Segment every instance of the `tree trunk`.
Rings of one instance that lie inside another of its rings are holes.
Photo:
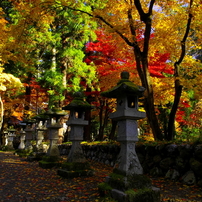
[[[186,53],[186,41],[188,37],[189,32],[191,28],[191,25],[193,16],[191,12],[192,4],[193,4],[193,0],[190,0],[190,6],[189,4],[190,9],[190,13],[188,14],[188,18],[186,28],[183,39],[182,38],[181,45],[181,53],[177,62],[176,61],[174,65],[175,89],[175,94],[174,101],[169,118],[167,136],[167,140],[173,140],[175,135],[174,136],[175,129],[174,131],[175,125],[175,118],[178,107],[179,104],[183,86],[180,83],[179,76],[180,76],[179,72],[180,68],[180,65],[184,58]]]
[[[111,130],[109,135],[109,139],[112,140],[116,139],[115,138],[115,134],[117,125],[118,122],[114,120],[112,120],[112,125]]]
[[[169,120],[167,129],[166,140],[168,140],[169,141],[174,139],[175,135],[175,117],[178,107],[180,100],[180,99],[182,92],[182,88],[183,88],[181,84],[180,86],[180,82],[178,78],[175,82],[175,96],[173,105],[169,116]]]
[[[85,115],[85,120],[88,120],[88,125],[84,126],[84,140],[87,141],[91,141],[91,110],[86,110]]]

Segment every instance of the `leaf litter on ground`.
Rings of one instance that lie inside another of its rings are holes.
[[[94,176],[88,177],[80,177],[72,179],[64,179],[57,175],[57,168],[48,169],[44,169],[39,166],[37,161],[29,162],[24,159],[14,155],[12,152],[0,152],[0,202],[34,202],[38,201],[61,202],[69,202],[73,201],[78,202],[78,201],[85,202],[89,201],[93,202],[97,201],[101,201],[98,191],[98,184],[105,181],[105,178],[112,172],[113,168],[109,166],[94,161],[90,161],[91,165],[95,172]],[[153,185],[161,189],[162,201],[172,202],[173,201],[202,201],[202,189],[196,186],[189,187],[177,182],[168,181],[162,178],[153,179]]]

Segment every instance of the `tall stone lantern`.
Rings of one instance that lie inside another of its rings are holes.
[[[111,119],[118,121],[117,139],[121,144],[121,148],[120,153],[118,159],[118,169],[127,175],[136,174],[142,174],[143,172],[142,166],[141,166],[135,150],[135,144],[138,140],[138,129],[137,120],[145,118],[146,116],[145,112],[138,111],[138,103],[139,97],[142,97],[145,90],[145,87],[138,86],[133,83],[129,80],[129,72],[121,72],[121,79],[116,86],[108,91],[102,93],[101,95],[105,97],[112,98],[117,98],[117,104],[116,111],[110,115]]]
[[[58,175],[65,178],[72,178],[82,176],[89,176],[93,175],[93,171],[90,167],[90,165],[87,161],[84,155],[81,144],[80,143],[83,139],[83,130],[84,126],[88,124],[88,120],[84,120],[85,111],[92,108],[90,104],[88,102],[84,101],[82,92],[77,92],[74,94],[74,98],[72,102],[68,105],[62,108],[65,110],[70,110],[70,114],[68,122],[67,120],[67,125],[70,126],[70,141],[72,141],[72,144],[70,152],[67,159],[67,162],[62,165],[62,169],[58,169]]]
[[[110,195],[119,202],[125,201],[152,202],[156,202],[160,201],[160,194],[159,190],[153,188],[150,180],[147,176],[143,175],[143,170],[138,158],[135,148],[135,144],[138,140],[138,129],[137,120],[145,118],[146,116],[145,112],[139,111],[138,106],[138,101],[141,96],[142,98],[145,88],[140,86],[136,85],[129,80],[129,73],[125,71],[121,73],[121,80],[116,84],[118,85],[107,91],[100,94],[105,97],[112,98],[116,98],[117,102],[116,111],[110,115],[110,119],[117,121],[118,128],[117,129],[117,141],[120,141],[121,149],[117,161],[117,165],[112,174],[107,177],[105,183],[111,187]],[[100,193],[105,193],[108,191],[103,188],[107,186],[105,186],[99,186]]]
[[[60,122],[62,117],[64,117],[67,113],[59,108],[54,108],[49,110],[45,113],[44,114],[49,116],[48,122],[47,124],[49,140],[50,140],[50,144],[49,148],[47,152],[47,156],[53,156],[58,157],[60,156],[57,141],[58,143],[59,133],[59,129],[63,127],[63,124]]]

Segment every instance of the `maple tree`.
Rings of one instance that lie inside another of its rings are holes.
[[[163,135],[159,125],[158,119],[156,115],[153,85],[149,70],[149,56],[154,56],[155,50],[157,50],[161,53],[169,53],[170,55],[169,61],[173,66],[174,76],[169,78],[169,82],[173,82],[172,94],[171,99],[173,100],[166,132],[165,138],[169,140],[174,139],[174,132],[175,116],[178,108],[179,102],[183,92],[182,90],[187,88],[188,86],[181,71],[186,70],[188,66],[184,65],[189,62],[189,67],[196,69],[197,61],[192,57],[187,54],[191,48],[200,46],[200,40],[194,41],[190,36],[194,30],[200,39],[201,25],[199,22],[201,17],[201,4],[199,0],[191,1],[157,1],[153,0],[149,1],[142,1],[138,0],[132,1],[109,1],[111,2],[100,1],[94,2],[89,0],[85,4],[87,8],[85,10],[81,8],[81,1],[69,4],[67,1],[63,1],[64,5],[73,10],[83,13],[85,13],[95,19],[98,19],[102,26],[110,31],[115,33],[128,45],[129,49],[133,49],[137,69],[142,85],[146,88],[144,105],[149,123],[152,129],[155,139],[164,139]],[[196,76],[200,76],[200,72],[198,70]],[[139,34],[143,38],[139,41]],[[150,36],[154,33],[154,37]],[[190,84],[189,87],[194,88]]]
[[[201,29],[200,21],[201,17],[201,5],[199,0],[170,1],[166,0],[137,1],[95,1],[87,0],[86,2],[61,0],[56,1],[48,0],[35,0],[10,1],[2,0],[1,5],[1,29],[3,34],[1,38],[1,55],[5,63],[5,71],[21,77],[24,82],[30,84],[33,77],[40,77],[44,73],[42,81],[49,90],[49,94],[54,94],[56,99],[63,97],[64,89],[75,90],[80,89],[80,80],[86,80],[89,86],[93,86],[96,72],[90,60],[98,67],[97,71],[101,90],[105,90],[108,87],[115,85],[120,71],[124,69],[130,70],[133,82],[146,87],[144,105],[151,128],[155,139],[174,139],[174,132],[175,118],[181,99],[188,100],[188,90],[194,90],[194,99],[200,100],[201,70],[201,64],[191,55],[193,51],[200,50],[201,43],[200,39]],[[166,113],[168,122],[162,132],[158,110],[162,105],[164,110],[169,106]],[[95,38],[93,31],[97,24],[106,31],[99,31],[98,37],[99,41],[95,44],[91,43]],[[83,48],[87,42],[88,57],[87,66],[83,61],[84,57]],[[96,50],[90,52],[90,48]],[[140,80],[136,79],[138,74]],[[105,37],[105,41],[100,39]],[[197,56],[201,54],[197,51]],[[98,52],[102,54],[96,56]],[[57,77],[57,81],[53,79]]]
[[[133,72],[131,79],[136,83],[138,83],[137,71],[134,70],[135,63],[130,53],[119,50],[117,46],[115,41],[113,41],[113,37],[102,29],[96,31],[97,35],[97,39],[95,42],[91,42],[87,43],[85,51],[86,51],[86,57],[85,61],[89,64],[93,62],[96,65],[99,82],[97,84],[100,88],[101,91],[106,91],[113,87],[117,83],[121,71],[125,70]],[[165,103],[169,101],[167,98],[165,91],[169,90],[171,86],[166,84],[167,76],[171,75],[172,77],[173,72],[172,67],[165,62],[169,59],[169,53],[161,54],[156,51],[155,55],[150,58],[149,70],[151,77],[153,77],[155,88],[155,102],[159,105],[158,100],[161,100],[161,103]],[[98,139],[102,139],[103,135],[104,127],[106,127],[108,114],[114,110],[114,106],[108,103],[114,103],[99,96],[99,91],[95,91],[88,93],[87,91],[86,94],[92,96],[97,100],[92,103],[96,106],[96,111],[100,111],[98,115],[100,126],[99,131],[99,135]],[[162,87],[159,88],[159,84],[164,86],[164,94],[161,93]],[[109,136],[113,138],[112,131]],[[112,123],[113,128],[116,123]],[[128,57],[124,57],[125,54]],[[158,87],[155,85],[158,84]]]

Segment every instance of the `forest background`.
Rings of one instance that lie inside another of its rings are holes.
[[[1,0],[0,5],[0,79],[1,133],[10,125],[17,127],[20,122],[41,113],[57,105],[62,107],[68,104],[72,99],[73,92],[80,91],[84,92],[86,101],[93,105],[94,109],[86,113],[86,118],[89,122],[84,131],[84,139],[90,141],[116,138],[116,122],[111,122],[108,115],[115,110],[115,100],[102,97],[100,93],[114,87],[120,78],[120,72],[125,70],[130,72],[130,80],[146,89],[143,99],[139,102],[140,110],[146,111],[147,118],[139,121],[140,132],[146,139],[163,140],[199,140],[202,136],[202,54],[201,50],[202,44],[201,36],[202,28],[202,0],[95,0],[78,1],[64,0]]]

